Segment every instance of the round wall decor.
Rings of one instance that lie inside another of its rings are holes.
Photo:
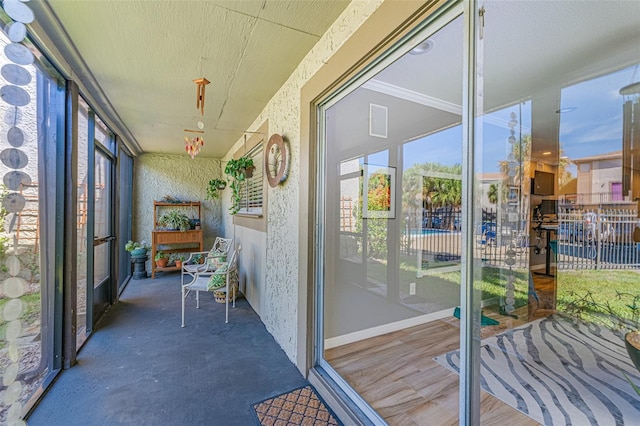
[[[268,180],[271,187],[275,187],[286,180],[289,174],[290,160],[290,153],[289,144],[283,140],[282,136],[278,134],[273,134],[267,143],[265,159],[265,168]]]

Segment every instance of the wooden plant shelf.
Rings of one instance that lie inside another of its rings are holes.
[[[163,252],[169,253],[190,252],[203,251],[203,229],[196,229],[183,232],[174,230],[152,230],[151,255],[151,261],[152,279],[155,278],[155,272],[160,271],[167,272],[181,270],[175,266],[168,266],[163,268],[157,267],[154,260],[159,246],[184,245],[189,245],[189,247],[179,247],[163,250]],[[170,203],[154,201],[154,224],[157,228],[157,216],[158,207],[168,208],[177,207],[186,207],[197,208],[197,218],[201,220],[201,202]]]

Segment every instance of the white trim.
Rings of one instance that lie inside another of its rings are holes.
[[[362,87],[373,91],[391,96],[408,101],[458,115],[462,115],[462,106],[454,103],[395,85],[375,79],[371,79],[362,85]],[[499,118],[489,113],[482,118],[486,124],[491,124],[504,129],[509,129],[509,120]],[[523,132],[530,132],[530,128],[523,125]]]
[[[374,79],[371,79],[362,85],[363,88],[367,89],[419,104],[431,107],[458,115],[462,114],[462,106],[444,100],[430,96],[408,89],[395,85]]]
[[[461,271],[461,265],[459,262],[457,265],[438,267],[430,269],[423,270],[419,268],[416,274],[417,278],[421,278],[425,276],[430,276],[442,273],[458,272]],[[418,260],[420,266],[421,264],[421,249],[418,252]]]
[[[324,343],[324,350],[337,347],[385,334],[430,322],[447,317],[452,316],[455,308],[452,308],[436,312],[406,319],[362,330],[331,338],[326,339]]]

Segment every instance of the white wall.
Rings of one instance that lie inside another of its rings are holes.
[[[242,293],[255,311],[260,317],[265,311],[265,304],[268,303],[265,295],[264,274],[266,267],[266,233],[247,228],[236,226],[234,236],[233,232],[225,234],[228,236],[234,237],[234,241],[242,243],[242,249],[239,260],[240,272],[240,288]]]
[[[592,170],[592,179],[591,186],[594,193],[611,193],[611,189],[612,183],[618,182],[622,182],[622,167],[614,167],[616,168],[596,169]]]
[[[382,0],[369,1],[353,1],[322,37],[247,130],[254,131],[265,121],[269,122],[269,135],[279,133],[289,141],[291,148],[291,168],[288,180],[277,188],[269,188],[267,205],[268,221],[266,237],[257,237],[254,231],[248,232],[236,230],[237,241],[243,244],[243,255],[240,260],[241,273],[251,277],[253,290],[259,297],[258,307],[250,301],[269,331],[294,363],[297,362],[297,317],[298,305],[299,225],[298,208],[300,190],[299,185],[301,173],[307,173],[307,170],[300,170],[300,116],[301,88],[380,5]],[[249,241],[254,256],[265,255],[264,268],[258,271],[245,251],[250,233],[253,240]],[[227,236],[233,234],[233,222],[230,216],[224,215],[223,220]],[[243,139],[237,142],[223,159],[223,163],[242,147]],[[228,207],[228,196],[223,203]],[[255,244],[263,245],[260,249]],[[251,268],[250,274],[246,268]]]

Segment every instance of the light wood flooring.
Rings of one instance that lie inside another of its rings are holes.
[[[436,362],[431,358],[459,348],[459,320],[451,317],[335,348],[325,351],[325,358],[378,413],[391,425],[415,426],[434,425],[458,425],[459,376]],[[484,425],[537,425],[538,423],[489,394],[481,390],[481,420]],[[483,327],[482,334],[484,338],[525,322],[517,319],[501,317],[499,326]],[[488,310],[485,315],[495,317]]]

